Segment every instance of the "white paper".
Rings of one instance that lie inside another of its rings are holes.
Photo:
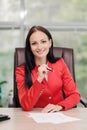
[[[77,118],[76,118],[64,115],[62,112],[56,112],[54,113],[29,113],[28,117],[30,117],[34,119],[37,123],[51,123],[58,124],[68,122],[77,121],[81,119]]]

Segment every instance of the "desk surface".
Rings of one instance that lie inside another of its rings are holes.
[[[20,108],[0,108],[0,113],[3,114],[7,114],[12,118],[9,120],[5,120],[7,121],[0,122],[0,130],[8,130],[6,129],[13,130],[87,130],[87,108],[75,108],[65,111],[64,110],[64,114],[70,116],[82,119],[78,121],[64,123],[60,124],[42,123],[36,123],[33,119],[28,117],[27,114],[28,116],[28,112],[24,111]],[[34,109],[34,112],[40,111],[40,109]]]

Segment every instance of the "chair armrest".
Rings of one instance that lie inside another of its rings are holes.
[[[16,107],[14,102],[13,97],[9,97],[8,107]]]
[[[13,104],[8,104],[8,107],[13,108],[16,106]]]
[[[85,107],[87,107],[87,99],[85,99],[85,98],[81,96],[80,103]]]
[[[13,108],[21,107],[19,102],[20,101],[16,99],[16,101],[13,97],[11,101],[11,102],[8,103],[8,107],[15,107]]]

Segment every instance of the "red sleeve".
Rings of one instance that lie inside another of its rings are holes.
[[[17,67],[16,70],[16,79],[18,91],[19,100],[21,105],[23,109],[27,111],[32,110],[32,109],[37,102],[41,94],[44,89],[44,88],[43,84],[39,83],[37,79],[33,84],[30,89],[26,88],[24,84],[24,66],[20,67]]]
[[[68,68],[63,59],[61,61],[62,70],[61,68],[62,73],[61,71],[62,75],[63,85],[63,90],[66,96],[65,100],[62,101],[58,103],[59,105],[63,106],[63,110],[66,110],[75,106],[77,105],[75,104],[78,104],[80,100],[80,95],[77,89],[76,83],[74,81],[72,77]]]

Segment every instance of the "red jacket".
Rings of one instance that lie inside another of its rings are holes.
[[[53,104],[57,104],[63,106],[63,110],[66,110],[73,107],[74,106],[80,101],[80,95],[78,91],[77,92],[76,84],[75,84],[71,75],[63,59],[61,59],[56,62],[57,63],[52,63],[48,62],[48,66],[53,69],[53,72],[49,71],[48,72],[48,81],[44,78],[42,82],[40,83],[37,79],[37,74],[38,68],[36,65],[35,67],[32,71],[31,76],[32,76],[33,84],[30,89],[25,88],[24,83],[24,79],[25,75],[24,71],[24,67],[22,64],[21,66],[16,68],[16,80],[17,84],[18,92],[20,103],[23,109],[27,111],[32,110],[33,107],[38,107],[42,108],[46,106],[46,105],[50,103]],[[65,100],[62,93],[62,89],[64,90],[66,96]]]

